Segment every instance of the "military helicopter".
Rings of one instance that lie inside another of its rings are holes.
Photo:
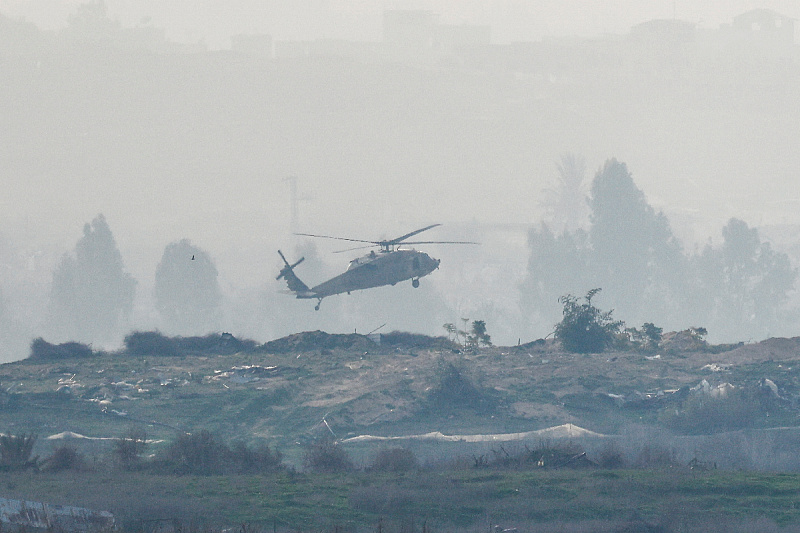
[[[400,245],[435,244],[479,244],[471,241],[406,241],[406,239],[440,225],[433,224],[390,240],[373,241],[302,233],[294,234],[308,237],[332,239],[369,244],[335,252],[339,253],[367,248],[379,247],[379,251],[372,250],[369,254],[351,260],[345,272],[311,288],[301,281],[294,272],[294,268],[304,261],[303,257],[291,265],[280,250],[277,250],[285,265],[275,280],[284,278],[288,285],[289,291],[299,299],[318,299],[314,310],[319,310],[322,299],[333,295],[388,285],[411,279],[413,288],[419,287],[419,279],[429,274],[438,268],[441,260],[432,258],[426,253],[410,249],[399,249]]]

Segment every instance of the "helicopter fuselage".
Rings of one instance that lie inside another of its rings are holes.
[[[386,252],[372,253],[352,260],[345,272],[312,288],[306,294],[297,293],[297,298],[315,298],[320,299],[328,296],[387,285],[392,285],[409,279],[416,280],[431,273],[439,266],[440,260],[432,258],[426,253],[414,250],[401,250]]]
[[[294,268],[302,262],[304,257],[291,265],[281,251],[277,250],[285,265],[281,270],[276,279],[285,279],[289,289],[298,299],[318,299],[315,309],[319,310],[322,299],[333,295],[388,285],[394,285],[399,282],[411,279],[413,287],[418,287],[420,278],[429,274],[439,267],[440,260],[432,258],[428,254],[411,249],[397,248],[402,245],[425,244],[479,244],[471,241],[408,241],[411,237],[440,225],[433,224],[393,239],[374,241],[304,233],[296,233],[298,235],[370,244],[365,247],[381,247],[379,252],[373,251],[366,255],[352,260],[345,272],[311,288],[301,281],[294,272]]]

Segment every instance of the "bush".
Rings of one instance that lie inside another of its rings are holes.
[[[38,457],[31,458],[33,448],[37,439],[36,435],[30,434],[23,434],[19,435],[0,435],[0,469],[5,470],[22,470],[37,466]]]
[[[447,338],[440,336],[436,337],[420,334],[397,331],[393,331],[386,334],[380,334],[380,345],[383,347],[413,349],[433,349],[452,350],[458,346]]]
[[[657,351],[660,347],[663,334],[663,328],[658,327],[651,323],[644,323],[640,329],[634,328],[628,328],[626,331],[630,343],[634,349],[650,353]]]
[[[225,333],[219,334],[215,333],[201,337],[197,336],[189,337],[179,337],[173,339],[177,346],[177,350],[182,354],[189,353],[194,354],[217,355],[229,355],[241,352],[253,351],[257,345],[255,341],[238,339],[229,333]]]
[[[166,467],[176,474],[186,474],[209,475],[224,473],[229,450],[225,444],[217,436],[206,430],[202,430],[196,433],[181,434],[167,449],[163,461]]]
[[[145,430],[132,428],[129,432],[127,436],[114,441],[112,451],[112,455],[119,466],[126,470],[135,470],[141,466],[141,455],[144,451],[147,445],[147,436]]]
[[[126,350],[130,355],[143,356],[174,356],[178,355],[177,345],[173,339],[166,336],[157,331],[143,332],[139,331],[135,331],[125,337],[124,342]]]
[[[575,296],[569,294],[561,297],[559,301],[563,306],[563,320],[555,327],[555,336],[562,344],[565,350],[574,353],[600,353],[612,345],[619,331],[623,325],[623,321],[614,321],[611,316],[613,311],[602,312],[591,303],[592,298],[602,289],[597,288],[589,291],[584,298],[585,303],[580,304]]]
[[[230,450],[230,466],[236,474],[250,474],[274,472],[282,469],[282,454],[276,450],[272,450],[266,445],[260,446],[254,449],[248,448],[243,442],[239,441],[234,443]]]
[[[231,449],[219,438],[205,429],[192,434],[183,434],[174,441],[154,463],[155,468],[171,471],[176,474],[214,475],[225,474],[246,474],[274,472],[282,467],[282,455],[266,446],[251,449],[241,442],[236,442]]]
[[[54,450],[53,454],[42,462],[42,470],[49,472],[74,471],[82,471],[88,469],[84,455],[78,452],[76,448],[68,445],[62,445]]]
[[[428,393],[427,398],[428,409],[444,412],[466,408],[482,413],[494,412],[498,406],[499,400],[496,395],[479,387],[454,364],[441,362],[437,374],[437,380]]]
[[[393,472],[407,472],[417,469],[419,466],[418,460],[412,451],[404,448],[390,448],[386,449],[382,449],[377,452],[371,468],[376,471]]]
[[[76,342],[69,342],[56,345],[47,342],[40,337],[33,340],[31,344],[29,358],[35,360],[48,360],[70,358],[83,358],[92,356],[94,353],[89,345]]]
[[[332,437],[323,437],[312,442],[306,449],[303,461],[304,467],[308,470],[315,472],[331,473],[352,471],[355,467],[347,452],[340,447]]]

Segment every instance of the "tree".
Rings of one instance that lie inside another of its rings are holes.
[[[491,346],[491,336],[487,332],[487,327],[484,320],[476,320],[472,322],[471,336],[469,336],[470,342],[473,346],[477,346],[482,345],[487,346]]]
[[[695,269],[696,289],[693,293],[697,311],[695,319],[711,317],[712,331],[731,340],[741,339],[742,335],[753,336],[776,335],[775,328],[785,327],[791,323],[792,317],[787,307],[790,293],[793,289],[797,274],[786,254],[775,252],[768,242],[761,242],[757,228],[751,228],[742,220],[731,218],[722,230],[723,242],[722,247],[714,249],[710,244],[693,261]]]
[[[131,427],[129,430],[127,436],[118,439],[113,442],[112,455],[117,463],[122,469],[129,470],[133,470],[141,467],[141,457],[147,446],[147,435],[144,429]]]
[[[680,312],[686,292],[687,263],[678,240],[673,235],[668,221],[663,213],[657,212],[647,203],[644,193],[637,188],[625,164],[612,159],[606,162],[592,183],[590,205],[591,210],[589,238],[591,247],[590,267],[595,276],[596,285],[603,286],[613,297],[617,307],[626,318],[639,320],[652,319],[653,310],[659,310],[662,315],[657,317],[661,322],[680,318]]]
[[[547,225],[543,224],[538,228],[534,228],[529,231],[528,238],[529,257],[526,277],[520,288],[521,294],[521,307],[525,310],[534,326],[541,330],[537,333],[543,336],[548,332],[560,314],[559,297],[570,292],[587,290],[593,286],[588,262],[590,249],[586,232],[579,230],[572,233],[565,231],[560,234],[554,234]]]
[[[584,298],[585,303],[579,303],[578,298],[570,294],[563,296],[559,299],[563,306],[563,320],[555,326],[555,336],[562,344],[565,350],[575,353],[600,353],[612,344],[623,323],[612,319],[612,311],[603,312],[593,305],[591,300],[601,289],[597,288],[589,291]]]
[[[154,292],[156,307],[165,323],[165,329],[172,334],[199,334],[218,328],[221,315],[222,296],[218,281],[218,272],[209,254],[194,245],[187,239],[167,245],[156,270]]]
[[[586,164],[584,158],[571,153],[562,156],[557,166],[558,175],[555,187],[544,190],[545,198],[543,203],[547,211],[548,219],[557,231],[574,231],[585,226],[588,214],[586,178]]]
[[[131,275],[125,272],[122,258],[110,229],[102,213],[84,227],[83,236],[76,244],[74,255],[66,254],[54,272],[50,300],[49,322],[56,337],[88,342],[110,342],[118,333],[122,322],[129,317],[133,306],[136,282]]]
[[[35,467],[38,461],[38,456],[31,459],[32,452],[37,439],[37,435],[23,433],[19,435],[0,435],[0,470],[23,470],[28,468]]]
[[[651,323],[644,323],[640,329],[632,328],[627,328],[626,331],[634,348],[649,352],[655,351],[659,348],[662,338],[663,332],[663,328],[658,327]]]

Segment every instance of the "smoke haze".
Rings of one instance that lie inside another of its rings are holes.
[[[169,330],[154,301],[155,273],[168,245],[187,239],[207,256],[221,291],[220,315],[211,322],[223,330],[263,341],[301,329],[366,332],[379,326],[440,335],[443,323],[482,318],[496,343],[509,344],[549,333],[559,314],[535,318],[521,301],[520,287],[529,275],[529,231],[545,220],[555,233],[591,225],[590,213],[570,227],[555,214],[547,190],[556,189],[565,154],[576,154],[585,166],[584,191],[609,158],[624,162],[649,205],[664,213],[686,256],[723,243],[723,229],[732,217],[741,220],[797,265],[799,212],[800,57],[794,25],[800,14],[797,2],[664,2],[643,7],[641,2],[246,2],[242,3],[0,1],[0,257],[2,264],[0,312],[6,359],[20,359],[35,336],[61,341],[47,320],[56,269],[80,242],[84,225],[104,214],[127,275],[136,280],[135,299],[110,345],[132,328]],[[310,303],[279,294],[277,248],[308,259],[296,272],[311,286],[345,269],[349,255],[331,255],[337,245],[292,237],[295,230],[371,240],[395,237],[437,221],[444,225],[426,234],[431,240],[476,240],[482,247],[425,246],[443,265],[415,291],[407,284],[326,299],[317,314]],[[605,287],[601,304],[619,308]],[[777,327],[761,334],[798,334]],[[706,325],[668,322],[666,328]],[[592,287],[565,288],[576,295]]]

